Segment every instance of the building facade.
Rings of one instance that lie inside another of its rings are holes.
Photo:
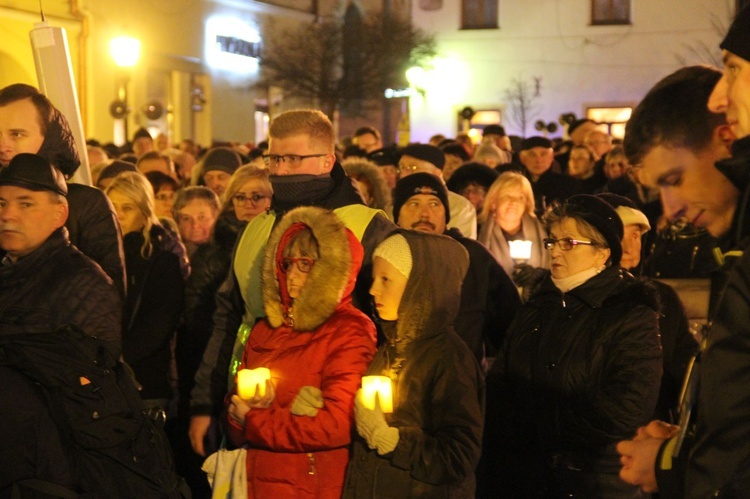
[[[468,107],[474,112],[473,125],[479,127],[486,123],[501,122],[510,134],[561,136],[560,115],[571,114],[610,123],[612,135],[621,136],[630,111],[657,80],[686,64],[720,64],[719,43],[739,4],[734,0],[413,0],[412,21],[419,27],[436,35],[439,55],[419,79],[420,91],[410,101],[411,140],[424,141],[437,132],[451,137],[469,123],[460,118],[461,111]],[[557,132],[546,131],[550,122],[558,126]]]

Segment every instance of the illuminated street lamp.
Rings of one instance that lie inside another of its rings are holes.
[[[115,142],[122,144],[126,143],[128,139],[128,115],[130,110],[128,104],[127,88],[130,76],[129,70],[136,65],[139,59],[141,43],[138,39],[126,36],[122,36],[110,40],[110,51],[113,59],[116,65],[119,69],[117,81],[117,98],[110,106],[110,114],[117,120],[122,120],[122,129],[124,137],[118,141],[116,136]],[[117,122],[116,124],[115,135],[117,135]]]

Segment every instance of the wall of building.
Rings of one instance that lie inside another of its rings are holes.
[[[632,0],[632,24],[624,26],[590,26],[591,0],[502,0],[500,9],[499,30],[460,30],[460,0],[446,1],[439,10],[424,11],[416,1],[411,5],[414,24],[436,36],[439,55],[424,84],[425,97],[412,97],[411,120],[411,140],[427,140],[434,132],[452,136],[456,133],[458,111],[468,105],[476,109],[494,108],[506,110],[504,122],[509,133],[523,135],[519,125],[508,119],[506,91],[516,78],[530,83],[539,96],[534,100],[534,118],[525,131],[526,136],[538,134],[533,128],[534,120],[557,121],[560,114],[571,112],[583,117],[588,106],[605,105],[635,105],[657,80],[686,64],[711,62],[707,52],[716,60],[719,56],[718,44],[722,36],[721,27],[728,26],[735,2],[728,0]]]

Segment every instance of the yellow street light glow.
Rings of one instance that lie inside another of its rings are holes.
[[[424,88],[424,85],[426,74],[425,70],[422,67],[416,66],[407,69],[405,75],[411,87],[418,88]]]
[[[117,66],[125,68],[135,66],[139,60],[141,43],[140,40],[126,36],[121,36],[111,40],[110,45],[111,54]]]

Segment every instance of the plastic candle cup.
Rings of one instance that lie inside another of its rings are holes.
[[[250,400],[255,396],[256,392],[262,397],[264,397],[266,393],[266,381],[270,379],[270,371],[268,368],[260,367],[255,369],[243,369],[238,372],[238,395],[245,400]]]
[[[390,377],[384,376],[372,376],[364,376],[362,379],[362,400],[365,407],[371,410],[375,409],[377,402],[383,413],[393,413],[392,385]]]
[[[522,240],[517,240],[513,241],[509,241],[510,257],[514,260],[522,260],[524,261],[530,259],[531,255],[532,241]]]

